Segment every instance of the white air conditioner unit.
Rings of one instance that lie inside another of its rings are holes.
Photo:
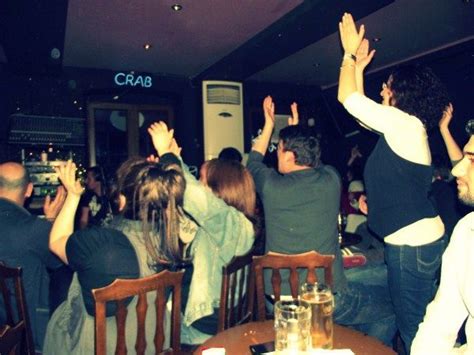
[[[234,147],[244,154],[244,134],[243,111],[243,102],[242,85],[241,83],[225,81],[203,81],[203,115],[204,137],[204,159],[207,160],[217,157],[222,148],[229,147]]]

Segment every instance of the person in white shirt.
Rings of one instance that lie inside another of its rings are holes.
[[[437,124],[448,101],[446,89],[430,68],[416,66],[402,66],[395,68],[381,89],[382,105],[364,96],[363,81],[363,72],[374,56],[375,50],[369,51],[369,42],[364,37],[365,30],[363,24],[358,31],[351,15],[345,13],[339,25],[342,45],[345,53],[342,60],[339,80],[338,99],[351,114],[365,127],[379,133],[379,140],[365,163],[364,177],[368,206],[368,227],[385,241],[385,259],[387,266],[388,284],[396,316],[397,325],[407,353],[428,305],[435,295],[437,279],[443,251],[445,230],[443,222],[428,197],[432,179],[431,155],[427,132]]]
[[[429,304],[423,321],[420,325],[411,349],[411,354],[415,355],[434,354],[474,354],[474,347],[473,343],[474,335],[474,261],[473,253],[474,249],[474,212],[471,212],[458,222],[454,230],[450,243],[443,256],[440,286],[434,300]],[[458,195],[462,202],[470,206],[474,206],[474,130],[472,130],[470,139],[464,148],[464,158],[452,169],[452,173],[457,179]],[[460,327],[467,318],[466,329],[467,343],[458,348],[454,348]]]

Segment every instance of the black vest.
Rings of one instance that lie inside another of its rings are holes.
[[[368,222],[370,228],[381,237],[385,237],[410,224],[422,219],[436,217],[437,214],[428,196],[432,178],[432,167],[408,161],[398,155],[391,149],[382,135],[367,161],[364,172],[369,213]]]

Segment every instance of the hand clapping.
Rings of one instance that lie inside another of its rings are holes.
[[[61,181],[68,194],[80,196],[84,192],[84,188],[76,177],[76,164],[69,159],[66,164],[59,166],[56,170]]]
[[[364,37],[365,31],[364,25],[361,25],[358,32],[354,21],[351,14],[345,12],[339,24],[339,29],[341,41],[343,48],[345,53],[355,55]]]

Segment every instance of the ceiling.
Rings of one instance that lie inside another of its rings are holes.
[[[0,16],[0,61],[6,62],[20,72],[28,73],[56,66],[63,66],[145,72],[171,76],[186,77],[193,80],[210,79],[251,80],[266,82],[317,85],[327,89],[336,83],[340,64],[341,52],[337,30],[339,18],[345,10],[353,13],[358,22],[366,25],[366,35],[377,50],[376,56],[369,70],[374,72],[409,59],[462,44],[466,63],[474,63],[474,0],[211,0],[48,0],[4,0],[9,4]],[[52,58],[52,48],[59,48],[59,58]],[[173,11],[171,7],[176,3],[182,5],[182,11]],[[148,51],[143,48],[146,42],[152,46]]]

